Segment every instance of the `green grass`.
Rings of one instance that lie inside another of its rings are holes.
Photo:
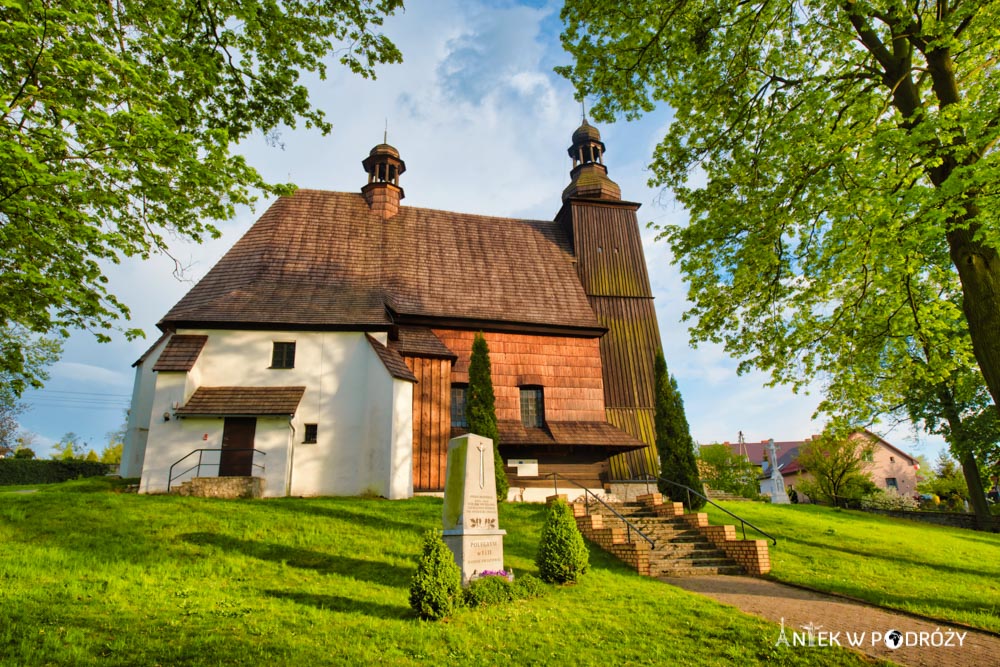
[[[721,505],[778,538],[778,546],[770,546],[773,579],[851,596],[884,606],[1000,632],[1000,535],[890,518],[861,512],[810,505],[782,505],[730,502]],[[733,523],[732,518],[709,506],[711,523]],[[747,538],[760,537],[748,529]]]
[[[109,482],[84,480],[0,499],[0,543],[5,546],[0,568],[0,665],[72,664],[77,665],[368,664],[697,665],[858,665],[864,661],[845,650],[775,648],[777,626],[637,574],[597,550],[591,548],[592,570],[577,587],[551,587],[544,597],[481,610],[462,610],[446,622],[419,622],[407,605],[408,587],[424,530],[441,525],[441,500],[288,499],[261,501],[230,501],[107,493]],[[503,505],[501,511],[507,564],[517,572],[536,572],[533,561],[543,516],[541,505]]]

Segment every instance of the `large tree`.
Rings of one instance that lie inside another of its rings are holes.
[[[100,339],[129,309],[107,290],[102,264],[166,249],[165,236],[176,235],[196,239],[219,234],[212,222],[231,218],[238,206],[253,203],[257,194],[286,192],[288,187],[268,184],[241,156],[231,153],[232,146],[256,132],[270,135],[300,122],[328,133],[330,126],[321,110],[313,107],[300,75],[308,71],[325,78],[330,55],[358,74],[373,77],[375,64],[401,61],[397,48],[377,31],[384,18],[402,5],[401,0],[219,0],[211,3],[198,0],[16,0],[0,5],[0,249],[0,327],[20,326],[37,333],[83,328],[95,331]],[[5,347],[0,370],[19,372]]]
[[[1000,393],[1000,281],[997,137],[1000,132],[1000,76],[995,56],[1000,7],[998,0],[836,1],[739,0],[622,3],[579,0],[566,4],[564,41],[576,64],[563,69],[581,93],[597,95],[594,116],[637,115],[667,101],[676,113],[653,161],[653,184],[671,186],[690,213],[690,224],[663,229],[690,285],[693,341],[718,341],[742,360],[741,371],[754,366],[770,371],[774,380],[800,386],[823,374],[835,403],[847,396],[857,408],[865,398],[848,383],[870,383],[902,371],[908,381],[877,384],[882,407],[900,405],[962,437],[961,424],[992,409],[977,384],[996,400]],[[965,449],[949,440],[967,468]]]

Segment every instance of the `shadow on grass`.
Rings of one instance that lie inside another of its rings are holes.
[[[334,508],[300,502],[295,504],[275,503],[273,507],[282,511],[306,514],[323,518],[341,520],[365,527],[380,530],[393,529],[410,532],[419,535],[426,531],[429,527],[416,523],[409,523],[378,516],[350,510],[342,506]]]
[[[912,566],[921,567],[978,577],[998,575],[994,568],[974,567],[964,567],[937,562],[932,563],[916,558],[911,558],[895,553],[891,555],[873,553],[869,551],[855,549],[840,545],[835,546],[827,543],[818,542],[795,537],[785,538],[789,543],[796,543],[809,546],[821,550],[836,551],[868,559],[875,559]]]
[[[225,535],[205,532],[181,534],[180,539],[194,545],[215,547],[228,552],[233,552],[262,560],[285,564],[292,567],[314,570],[323,573],[333,573],[382,585],[408,588],[413,572],[409,569],[382,562],[371,561],[329,554],[311,550],[249,540],[244,540]]]
[[[274,598],[289,601],[323,610],[350,613],[358,613],[377,618],[384,619],[398,618],[403,619],[412,616],[411,610],[407,607],[396,605],[388,605],[339,596],[304,593],[291,591],[269,590],[263,590],[264,594]]]

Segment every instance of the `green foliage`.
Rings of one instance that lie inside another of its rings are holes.
[[[745,457],[734,452],[728,445],[722,444],[703,445],[699,449],[700,468],[702,479],[710,488],[739,495],[746,498],[755,499],[759,496],[759,488],[758,477],[761,469]]]
[[[655,401],[655,424],[656,446],[659,453],[661,465],[661,476],[676,483],[686,486],[701,494],[703,489],[699,476],[694,450],[695,444],[691,436],[682,401],[675,379],[669,375],[662,351],[658,351],[654,363]],[[706,503],[702,498],[660,480],[659,490],[674,500],[683,502],[688,509],[697,510]]]
[[[597,120],[637,116],[664,101],[675,113],[651,165],[653,185],[670,186],[690,214],[690,221],[661,228],[690,288],[692,341],[722,343],[744,371],[756,367],[799,390],[821,378],[826,396],[821,409],[850,423],[868,423],[883,412],[910,418],[945,436],[964,468],[970,450],[980,459],[999,442],[996,405],[1000,400],[1000,208],[1000,165],[996,111],[1000,104],[1000,68],[994,67],[996,26],[1000,23],[1000,2],[869,3],[810,0],[801,4],[650,0],[640,12],[623,2],[575,0],[565,3],[563,42],[575,62],[558,70],[594,101],[590,110]]]
[[[417,564],[417,569],[411,581],[409,592],[410,607],[423,619],[436,620],[449,616],[453,611],[457,602],[461,601],[461,570],[455,562],[453,554],[436,531],[432,530],[425,533],[421,555]]]
[[[35,458],[36,456],[35,452],[31,448],[25,447],[20,447],[14,451],[14,458],[19,459],[30,460]]]
[[[499,436],[495,406],[495,397],[493,388],[488,345],[482,333],[477,333],[474,338],[469,369],[469,382],[466,399],[465,410],[469,432],[491,439],[494,444],[495,477],[498,502],[507,500],[509,485],[503,465],[503,460],[499,453]]]
[[[82,328],[92,330],[103,341],[115,320],[128,317],[128,308],[107,290],[102,265],[166,250],[166,237],[176,235],[197,241],[219,234],[212,221],[229,220],[240,206],[254,203],[258,190],[269,196],[290,191],[288,186],[269,185],[232,147],[257,132],[276,142],[281,128],[303,125],[327,133],[331,128],[322,111],[309,103],[307,72],[325,78],[332,57],[360,76],[373,76],[376,64],[399,62],[402,56],[390,40],[376,32],[386,16],[402,6],[401,0],[193,2],[62,0],[58,2],[6,2],[0,12],[3,113],[0,117],[0,219],[3,229],[0,300],[4,305],[0,326],[15,325],[36,333]],[[33,385],[38,378],[17,364],[25,348],[8,338],[0,354],[0,368]]]
[[[92,449],[88,451],[88,452],[84,460],[90,462],[99,462],[100,460],[98,456],[95,451]]]
[[[513,583],[514,594],[517,599],[529,599],[539,597],[545,593],[545,588],[543,583],[537,578],[528,573],[522,573],[517,576]]]
[[[937,509],[964,508],[964,502],[970,499],[969,488],[965,477],[955,461],[942,452],[939,456],[934,474],[919,483],[917,488],[919,492],[937,496],[940,502],[944,503],[943,507],[935,503]]]
[[[873,493],[860,497],[860,505],[861,509],[874,509],[904,511],[914,511],[918,509],[918,503],[914,498],[900,495],[896,490],[891,488],[884,491],[880,489]]]
[[[589,553],[575,520],[572,508],[563,500],[557,499],[549,504],[536,558],[536,562],[541,580],[552,583],[575,583],[589,568]]]
[[[796,486],[809,497],[843,507],[855,502],[877,490],[866,471],[869,459],[874,451],[874,444],[865,437],[851,437],[835,430],[828,430],[821,435],[805,443],[799,450],[798,462],[803,469],[813,475],[813,480],[799,482]]]
[[[65,461],[78,460],[82,460],[86,457],[84,453],[86,445],[80,442],[79,436],[73,432],[67,432],[53,447],[52,459]]]
[[[120,464],[123,450],[123,442],[117,442],[119,443],[110,444],[103,449],[100,456],[100,461],[104,463],[113,464]]]
[[[473,580],[465,590],[463,595],[465,604],[470,607],[479,607],[494,606],[510,602],[515,599],[515,589],[512,583],[502,576],[487,576]]]
[[[75,460],[34,460],[15,456],[14,458],[0,459],[0,486],[56,483],[83,477],[102,476],[108,474],[108,465],[98,462]]]

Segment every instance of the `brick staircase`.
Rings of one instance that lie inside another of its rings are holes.
[[[582,500],[573,505],[578,526],[585,537],[637,570],[639,574],[656,577],[731,574],[748,574],[761,575],[771,571],[766,540],[736,540],[735,526],[710,526],[705,513],[684,514],[682,503],[664,502],[659,493],[638,496],[635,502],[607,504],[653,541],[651,545],[600,503],[591,501],[589,516]]]

